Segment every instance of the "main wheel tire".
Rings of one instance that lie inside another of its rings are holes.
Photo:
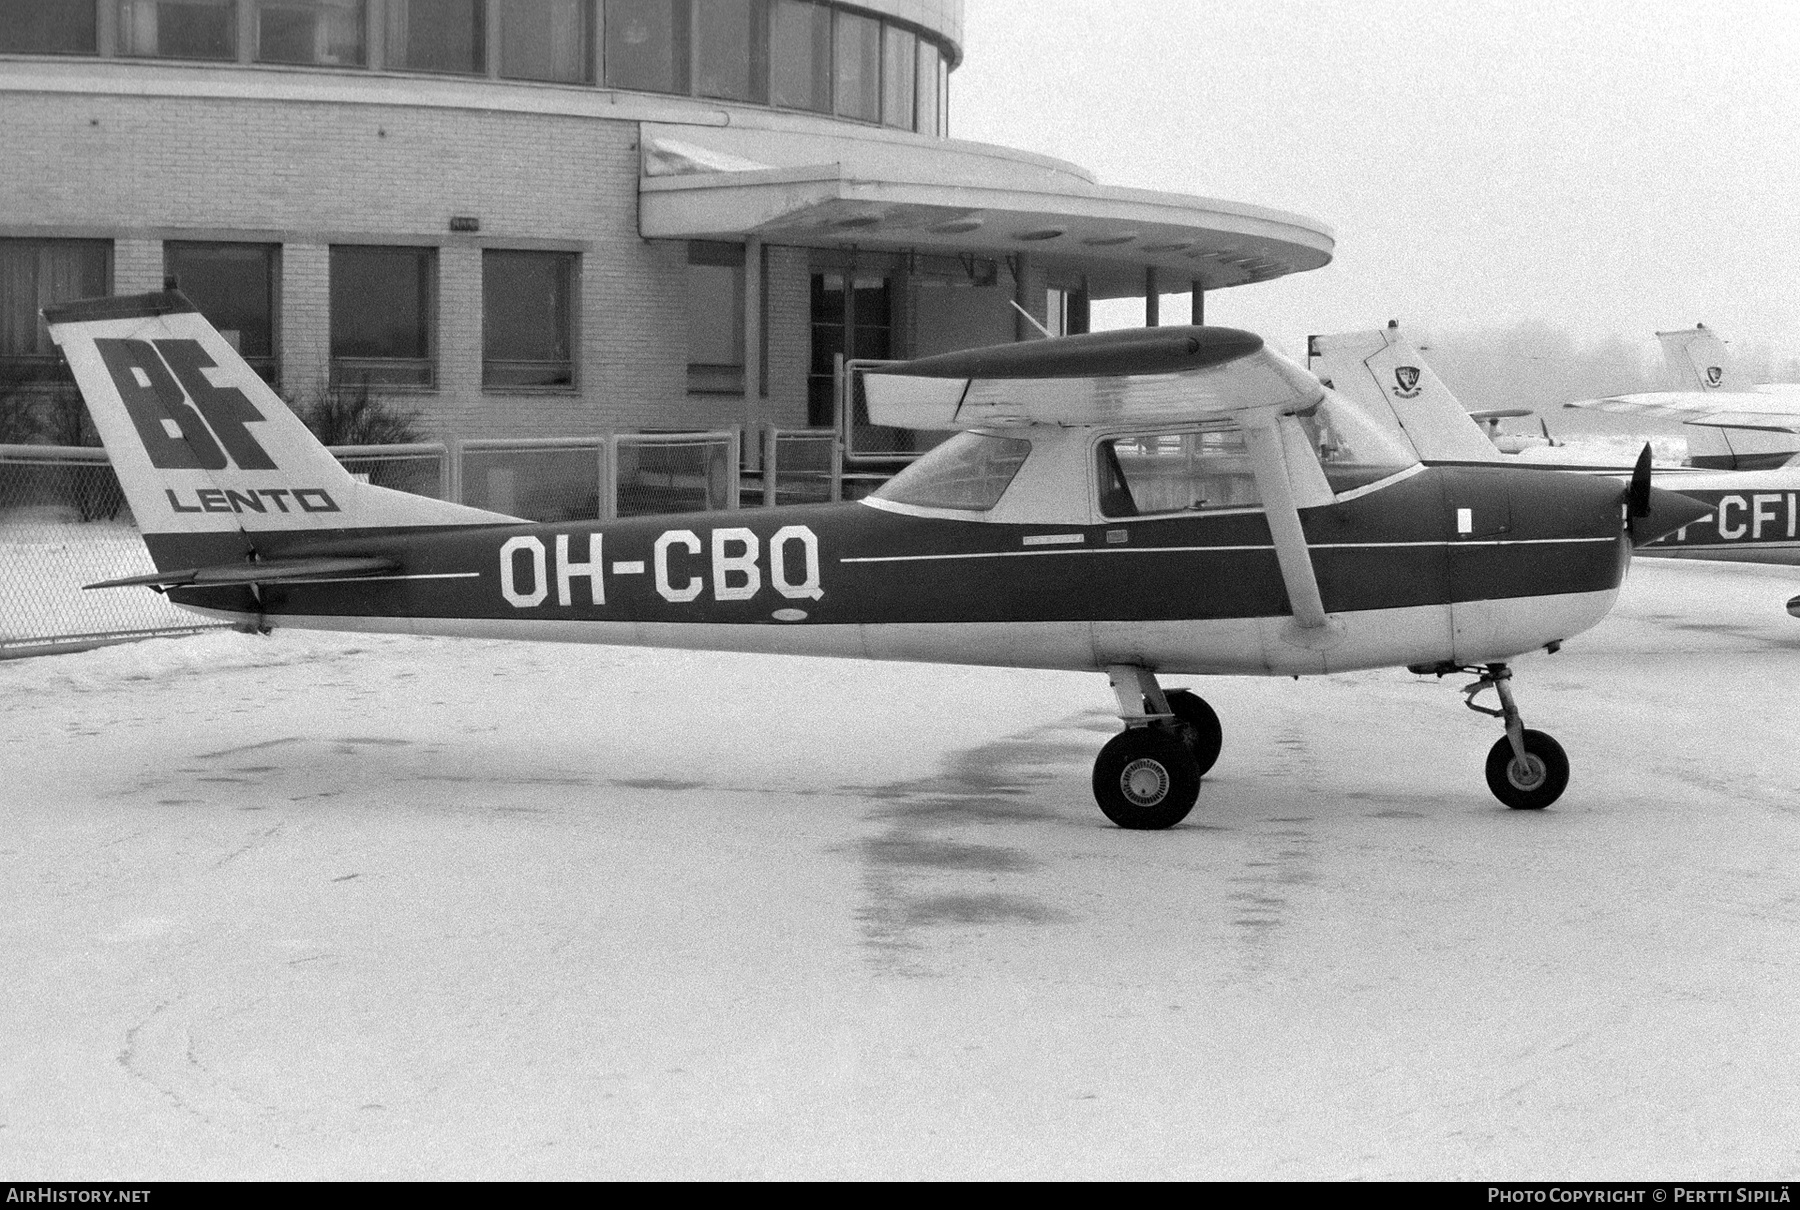
[[[1188,689],[1174,689],[1164,692],[1168,703],[1177,720],[1191,729],[1193,754],[1200,775],[1204,776],[1216,763],[1222,748],[1222,727],[1214,709],[1203,699]],[[1146,701],[1146,712],[1151,708]]]
[[[1565,790],[1569,776],[1569,762],[1564,750],[1556,740],[1541,731],[1526,729],[1522,737],[1527,756],[1523,766],[1515,758],[1511,743],[1505,736],[1491,748],[1486,761],[1486,779],[1494,795],[1509,808],[1520,810],[1540,810],[1555,802]]]
[[[1190,812],[1198,796],[1201,775],[1187,744],[1173,731],[1155,727],[1139,727],[1122,732],[1107,743],[1097,757],[1093,772],[1093,791],[1103,813],[1119,827],[1134,830],[1165,829],[1179,823]]]

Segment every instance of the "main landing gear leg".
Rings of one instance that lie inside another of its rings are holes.
[[[1093,782],[1094,795],[1103,813],[1119,827],[1137,830],[1169,828],[1186,817],[1197,799],[1202,771],[1192,740],[1194,727],[1184,716],[1183,703],[1172,702],[1181,692],[1165,694],[1150,669],[1131,665],[1108,666],[1107,673],[1126,729],[1104,745],[1094,765]],[[1205,705],[1199,698],[1185,694],[1193,702]]]
[[[1503,720],[1507,734],[1489,751],[1485,770],[1487,782],[1497,798],[1511,808],[1525,810],[1543,809],[1558,799],[1568,785],[1569,762],[1561,746],[1548,734],[1524,727],[1510,687],[1511,671],[1504,663],[1494,663],[1482,669],[1466,669],[1480,674],[1480,679],[1463,690],[1468,708]],[[1500,701],[1500,710],[1475,704],[1475,696],[1492,687]]]

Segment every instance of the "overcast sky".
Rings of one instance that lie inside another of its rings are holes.
[[[1300,3],[1291,0],[967,0],[966,62],[952,77],[952,134],[1057,155],[1095,171],[1104,184],[1170,190],[1295,211],[1330,225],[1339,243],[1328,268],[1208,297],[1209,321],[1254,329],[1292,352],[1308,333],[1377,326],[1392,317],[1419,331],[1543,322],[1588,342],[1618,334],[1654,349],[1653,331],[1705,322],[1735,342],[1767,343],[1778,356],[1800,355],[1800,316],[1793,305],[1800,222],[1800,23],[1791,7],[1777,3],[1469,2]]]

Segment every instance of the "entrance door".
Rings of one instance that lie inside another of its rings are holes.
[[[833,409],[837,358],[887,360],[894,356],[891,279],[881,274],[859,274],[852,270],[814,273],[811,280],[811,357],[809,378],[808,423],[814,427],[834,427],[838,421]],[[867,426],[866,406],[859,390],[854,419],[859,426]]]

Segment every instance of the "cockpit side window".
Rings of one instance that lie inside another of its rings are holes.
[[[1097,447],[1100,514],[1110,518],[1178,512],[1259,507],[1262,503],[1241,432],[1231,427],[1214,427],[1194,431],[1138,434],[1103,439]]]
[[[984,512],[995,507],[1032,450],[1030,440],[966,431],[955,435],[925,454],[871,495],[896,503],[922,507]]]

